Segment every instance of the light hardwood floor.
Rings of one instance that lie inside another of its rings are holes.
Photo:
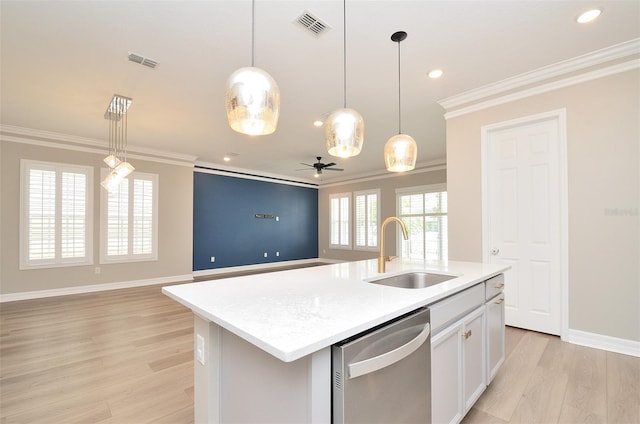
[[[140,288],[0,304],[0,423],[193,423],[193,324],[191,312],[162,294],[158,285]],[[640,423],[640,359],[564,343],[556,337],[507,327],[507,359],[497,376],[464,420],[465,424],[480,423]]]

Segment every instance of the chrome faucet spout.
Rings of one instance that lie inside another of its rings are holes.
[[[404,240],[408,240],[408,234],[404,222],[395,216],[392,216],[385,219],[382,223],[380,229],[380,234],[379,238],[380,240],[379,244],[380,250],[378,260],[378,273],[384,273],[386,266],[386,261],[392,259],[384,257],[384,231],[387,224],[393,221],[397,222],[401,229],[403,234]]]

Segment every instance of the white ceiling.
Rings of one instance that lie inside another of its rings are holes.
[[[387,139],[398,132],[398,69],[397,44],[390,40],[391,33],[403,29],[409,35],[402,45],[402,130],[417,139],[419,165],[445,160],[445,122],[439,100],[539,68],[640,37],[640,1],[347,1],[347,105],[359,111],[365,119],[365,142],[362,154],[350,159],[332,158],[326,153],[323,130],[313,127],[312,121],[343,105],[343,2],[334,0],[304,1],[255,1],[255,65],[268,71],[279,83],[282,101],[279,127],[272,136],[250,137],[232,132],[227,123],[223,100],[226,79],[236,69],[251,63],[251,0],[210,1],[0,1],[1,68],[1,124],[107,141],[109,123],[102,117],[114,92],[134,99],[129,114],[129,145],[190,155],[207,164],[221,164],[226,153],[237,153],[229,166],[310,181],[314,170],[300,171],[300,162],[312,163],[318,155],[337,163],[345,172],[324,172],[322,183],[383,171],[382,149]],[[332,26],[322,36],[314,37],[293,22],[306,10]],[[602,6],[603,14],[596,22],[581,26],[574,21],[578,14],[593,6]],[[161,62],[155,70],[127,61],[128,52],[135,52]],[[438,66],[446,73],[438,81],[425,78],[425,72]]]

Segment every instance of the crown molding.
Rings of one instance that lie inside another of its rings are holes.
[[[593,66],[631,56],[640,54],[640,37],[631,40],[573,58],[550,65],[468,91],[437,101],[447,111],[460,106],[505,92],[522,88],[529,85],[570,73],[583,70]]]
[[[414,174],[437,171],[446,169],[446,158],[442,158],[426,162],[421,162],[417,164],[415,169],[411,171],[400,173],[392,173],[385,170],[359,174],[343,179],[338,180],[334,179],[326,183],[322,183],[318,186],[321,188],[326,188],[375,180],[381,179],[401,177],[410,174]]]
[[[535,87],[492,99],[448,112],[444,114],[445,120],[457,117],[492,107],[552,91],[574,85],[616,74],[640,68],[640,59],[635,59],[629,61],[610,66],[552,82]]]
[[[46,147],[81,151],[91,153],[104,154],[108,154],[108,143],[104,141],[83,137],[16,126],[0,124],[0,140],[5,141],[35,145]],[[145,160],[192,167],[197,158],[196,156],[188,155],[131,145],[127,145],[128,156],[133,159]]]
[[[318,189],[318,182],[304,179],[295,179],[289,176],[246,169],[234,167],[227,165],[209,162],[198,161],[194,165],[194,171],[197,172],[213,174],[253,180],[269,182]]]

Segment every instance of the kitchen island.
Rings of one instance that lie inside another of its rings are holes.
[[[194,352],[195,422],[331,422],[331,345],[421,307],[431,304],[476,285],[506,270],[505,266],[463,262],[418,262],[398,259],[387,264],[387,273],[377,273],[377,260],[373,259],[178,285],[163,288],[163,293],[194,311],[195,348]],[[451,275],[457,278],[423,289],[404,289],[368,283],[377,278],[418,270]]]

